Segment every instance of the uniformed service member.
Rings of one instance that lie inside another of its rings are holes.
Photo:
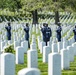
[[[58,42],[62,41],[61,40],[61,33],[62,29],[60,25],[59,24],[57,30],[56,28],[57,38]]]
[[[5,26],[5,28],[7,31],[7,39],[10,40],[11,40],[11,27],[10,22],[8,22],[8,26]]]
[[[30,49],[29,37],[29,26],[27,22],[25,27],[24,25],[25,36],[25,40],[28,41],[28,46]]]
[[[75,43],[76,41],[76,25],[74,29],[73,28],[74,37]]]
[[[50,37],[52,36],[51,28],[47,26],[49,25],[45,23],[43,24],[43,28],[41,28],[41,31],[43,36],[43,40],[46,44],[47,47],[47,42],[50,41]]]
[[[43,40],[45,43],[45,38],[46,26],[45,28],[46,23],[43,23],[43,27],[41,27],[41,31],[43,36]]]

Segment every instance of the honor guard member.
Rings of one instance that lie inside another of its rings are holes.
[[[52,32],[50,26],[49,28],[47,23],[46,26],[46,31],[45,35],[46,39],[46,45],[47,47],[47,42],[51,41],[50,40],[51,35],[52,37]]]
[[[11,40],[11,27],[10,22],[8,22],[8,26],[5,26],[5,28],[7,31],[7,39],[10,40]]]
[[[46,25],[45,27],[46,23],[43,23],[43,27],[41,27],[41,31],[43,36],[43,42],[46,42],[45,31],[46,33]]]
[[[75,43],[76,41],[76,25],[74,29],[73,28],[74,37]]]
[[[45,27],[41,28],[41,29],[43,36],[43,40],[46,44],[47,47],[47,42],[51,40],[50,39],[52,33],[51,32],[51,28],[47,26],[49,25],[45,23],[42,25]]]
[[[28,46],[30,49],[29,37],[29,27],[27,22],[25,27],[24,25],[25,36],[25,40],[28,41]]]
[[[59,23],[57,30],[56,30],[58,42],[62,41],[61,40],[61,33],[62,29]]]

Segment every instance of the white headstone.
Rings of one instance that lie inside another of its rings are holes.
[[[14,41],[17,41],[16,35],[14,33]]]
[[[23,64],[24,62],[24,48],[20,46],[19,46],[17,47],[16,48],[16,64]]]
[[[14,41],[14,50],[16,50],[16,47],[19,46],[19,42],[18,41]]]
[[[69,43],[69,47],[72,43],[71,39],[70,38],[68,41]]]
[[[0,51],[0,75],[1,75],[1,49]]]
[[[52,41],[50,41],[49,40],[48,45],[52,50]]]
[[[32,36],[32,43],[36,43],[36,39],[35,36]]]
[[[24,49],[24,53],[27,53],[28,47],[28,41],[23,41],[21,44],[21,45]]]
[[[1,50],[1,43],[2,41],[0,39],[0,52]]]
[[[58,52],[58,48],[57,43],[53,43],[52,46],[52,52]]]
[[[52,41],[52,43],[56,43],[57,42],[57,38],[54,37]]]
[[[73,43],[72,46],[74,50],[74,54],[76,57],[76,43]]]
[[[74,50],[72,46],[68,46],[67,49],[69,52],[69,61],[72,62],[74,61]]]
[[[63,49],[67,48],[67,42],[63,42]]]
[[[63,42],[67,41],[66,40],[66,37],[63,37]]]
[[[37,39],[38,41],[38,46],[40,50],[40,42],[41,40],[39,35]]]
[[[40,70],[35,68],[27,68],[20,70],[18,73],[18,75],[40,75]]]
[[[31,51],[33,49],[37,50],[36,43],[32,43],[30,46]]]
[[[38,66],[38,57],[37,50],[28,50],[27,53],[27,62],[28,68],[37,68]]]
[[[48,62],[48,55],[51,51],[51,48],[48,46],[44,46],[43,49],[43,62],[46,63]]]
[[[8,41],[8,45],[9,45],[13,42],[11,41],[12,40]]]
[[[58,42],[58,51],[59,53],[62,48],[62,42]]]
[[[62,70],[67,69],[71,68],[70,67],[69,57],[69,53],[68,50],[64,49],[62,49],[61,52],[61,66]]]
[[[1,42],[1,51],[3,51],[3,47],[5,46],[5,42]]]
[[[49,60],[48,58],[48,75],[61,75],[61,55],[57,53],[50,53],[48,56]]]
[[[9,53],[4,53],[2,54],[1,55],[1,75],[15,75],[15,56],[13,54]]]
[[[43,47],[46,45],[45,42],[40,42],[40,53],[43,53]]]

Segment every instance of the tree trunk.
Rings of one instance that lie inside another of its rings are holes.
[[[59,20],[59,14],[58,10],[56,11],[55,12],[55,24],[58,25],[60,24],[58,24]],[[57,2],[59,0],[53,0],[53,2]],[[56,6],[55,5],[55,7],[56,7]]]
[[[31,23],[35,24],[38,24],[38,15],[37,10],[35,10],[32,12],[33,18],[33,22]]]
[[[55,23],[57,26],[59,21],[60,23],[59,18],[59,12],[57,11],[55,11]]]

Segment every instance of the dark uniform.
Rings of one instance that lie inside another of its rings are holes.
[[[43,36],[43,40],[45,43],[46,40],[45,35],[46,29],[45,24],[43,24],[43,28],[41,28],[41,31]]]
[[[47,47],[47,42],[50,41],[50,38],[52,34],[50,26],[49,28],[48,25],[46,25],[42,28],[41,29],[43,36],[43,40],[46,44]]]
[[[29,38],[29,28],[28,23],[26,23],[26,27],[24,27],[24,31],[26,32],[25,35],[25,40],[28,41],[28,46],[30,49]]]
[[[7,24],[9,25],[4,28],[7,30],[7,39],[10,40],[11,40],[11,28],[10,23]]]
[[[74,29],[73,28],[74,37],[75,43],[76,41],[76,25]]]
[[[61,40],[61,33],[62,29],[60,25],[59,26],[56,31],[57,33],[57,37],[59,43]]]

